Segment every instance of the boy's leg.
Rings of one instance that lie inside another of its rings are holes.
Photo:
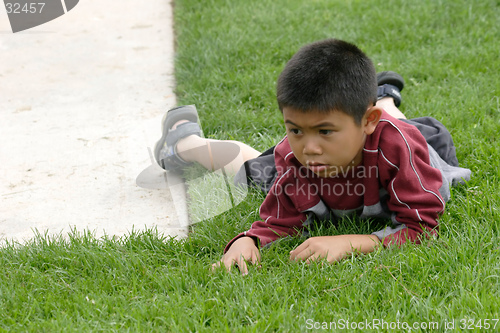
[[[388,113],[392,116],[399,119],[406,119],[405,115],[396,107],[394,100],[392,97],[385,97],[377,101],[376,105],[382,108]]]
[[[399,119],[406,119],[405,115],[401,112],[398,108],[401,102],[401,91],[403,90],[405,83],[403,77],[399,74],[395,72],[391,71],[385,71],[377,73],[378,92],[377,90],[377,101],[376,105],[384,109],[388,113],[392,116]]]
[[[248,145],[238,141],[230,140],[220,140],[208,139],[195,135],[191,135],[178,141],[176,148],[177,153],[185,162],[197,162],[207,169],[212,171],[224,167],[227,173],[236,174],[244,162],[260,155],[261,153]],[[228,152],[235,151],[235,145],[241,154],[241,158],[232,158],[232,156],[227,156]],[[174,124],[172,130],[182,123],[187,122],[187,120],[182,120]],[[228,164],[220,165],[221,161],[230,161]]]

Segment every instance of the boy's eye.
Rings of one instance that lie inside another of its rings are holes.
[[[319,130],[319,133],[322,135],[327,135],[332,133],[334,131],[330,130],[326,130],[326,129],[324,130]]]
[[[300,134],[300,130],[298,129],[293,128],[289,129],[289,132],[295,135],[296,135]]]

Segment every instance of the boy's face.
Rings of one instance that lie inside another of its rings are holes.
[[[308,168],[320,177],[332,177],[346,172],[351,168],[360,164],[362,160],[362,153],[366,137],[373,132],[380,118],[381,110],[375,107],[368,109],[360,124],[356,124],[354,118],[340,111],[333,111],[328,113],[312,112],[305,113],[286,106],[283,110],[283,115],[289,143],[294,154],[300,163]]]

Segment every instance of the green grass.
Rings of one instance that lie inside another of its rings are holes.
[[[357,44],[374,60],[378,70],[396,70],[406,78],[402,110],[408,117],[431,115],[443,122],[453,134],[461,165],[474,171],[469,184],[452,189],[452,198],[441,220],[440,239],[426,241],[422,246],[405,246],[350,258],[334,265],[289,263],[287,253],[302,240],[287,239],[262,252],[263,261],[261,267],[252,267],[248,276],[242,277],[236,271],[208,273],[211,264],[220,258],[224,245],[237,233],[247,229],[257,217],[262,195],[252,192],[236,208],[197,224],[188,239],[180,241],[159,235],[153,230],[118,239],[96,239],[90,235],[75,234],[68,240],[39,237],[25,246],[10,245],[0,250],[0,330],[7,331],[246,331],[307,331],[311,322],[382,320],[413,323],[437,321],[440,329],[412,331],[444,331],[445,321],[464,319],[480,320],[500,318],[500,259],[499,210],[500,146],[497,140],[500,130],[500,81],[498,77],[500,46],[499,1],[427,0],[416,1],[392,0],[355,1],[351,0],[249,0],[245,1],[213,0],[177,0],[174,5],[177,42],[176,73],[178,104],[197,104],[205,136],[220,139],[237,139],[263,151],[283,136],[283,123],[275,101],[275,82],[286,61],[305,43],[329,37],[341,38]],[[369,231],[376,228],[375,223],[361,227],[356,219],[346,219],[337,226],[322,226],[315,234],[332,234]],[[500,331],[500,322],[493,331]]]

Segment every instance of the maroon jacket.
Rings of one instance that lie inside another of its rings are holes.
[[[360,218],[377,217],[390,218],[394,225],[374,233],[387,247],[391,244],[402,244],[408,240],[419,243],[419,235],[428,232],[432,235],[437,234],[438,216],[444,211],[445,203],[439,192],[442,182],[441,171],[430,166],[428,146],[425,139],[416,127],[398,120],[384,112],[376,130],[367,137],[363,151],[363,161],[358,167],[333,178],[320,178],[300,164],[292,152],[286,136],[276,147],[274,153],[276,166],[278,173],[276,180],[260,208],[261,221],[254,222],[249,230],[236,236],[225,248],[225,253],[234,241],[243,236],[258,238],[261,247],[283,237],[301,232],[310,222],[312,215],[320,219],[337,218],[357,211]]]

